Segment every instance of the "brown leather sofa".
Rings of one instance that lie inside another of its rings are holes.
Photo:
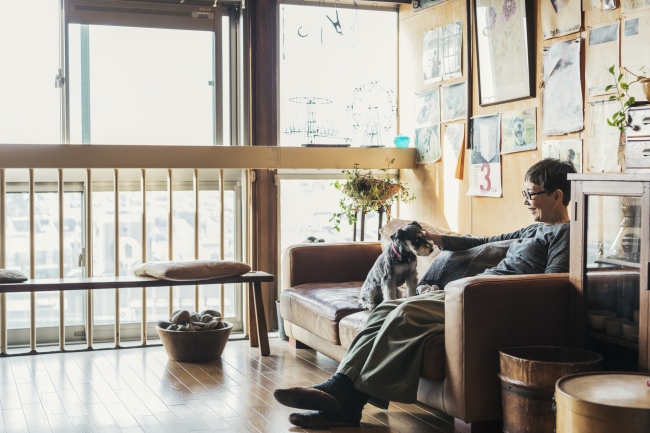
[[[450,283],[446,288],[445,317],[445,334],[430,337],[425,343],[418,394],[419,401],[453,416],[457,425],[475,432],[474,426],[487,426],[502,418],[500,382],[498,378],[500,348],[530,345],[568,346],[570,318],[569,302],[571,287],[567,274],[516,276],[491,276],[467,278]],[[358,242],[343,244],[304,244],[291,246],[283,253],[281,307],[286,333],[289,337],[339,361],[370,313],[360,308],[357,302],[358,292],[367,274],[381,252],[381,242]]]

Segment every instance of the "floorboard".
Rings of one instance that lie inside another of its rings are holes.
[[[0,433],[83,432],[112,433],[146,432],[203,433],[264,433],[305,432],[288,422],[288,415],[296,410],[282,406],[273,399],[273,391],[279,387],[306,386],[324,381],[336,371],[338,363],[312,349],[296,349],[280,339],[270,339],[271,356],[261,357],[258,348],[250,348],[247,341],[229,341],[221,360],[204,363],[171,362],[162,347],[135,348],[80,352],[50,353],[33,356],[13,356],[0,358]],[[370,405],[365,407],[360,427],[318,430],[323,433],[417,433],[421,432],[453,433],[453,420],[441,412],[420,404],[391,403],[386,411]]]

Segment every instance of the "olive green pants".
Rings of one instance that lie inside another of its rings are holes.
[[[424,342],[430,335],[444,333],[444,291],[434,291],[419,296],[384,302],[377,307],[370,315],[363,330],[353,340],[337,371],[347,376],[353,380],[355,388],[372,396],[384,400],[411,403],[416,401]]]

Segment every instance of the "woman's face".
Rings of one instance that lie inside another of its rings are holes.
[[[544,192],[540,194],[533,195],[530,200],[524,198],[524,204],[528,209],[532,216],[535,222],[541,222],[549,224],[555,222],[556,214],[556,208],[557,204],[554,195]],[[542,187],[536,184],[526,181],[525,184],[525,190],[532,194],[544,191]]]

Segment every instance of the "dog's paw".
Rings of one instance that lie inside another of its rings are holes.
[[[434,285],[433,285],[421,284],[423,285],[419,285],[416,289],[416,295],[422,295],[436,290],[440,290],[438,286]]]

